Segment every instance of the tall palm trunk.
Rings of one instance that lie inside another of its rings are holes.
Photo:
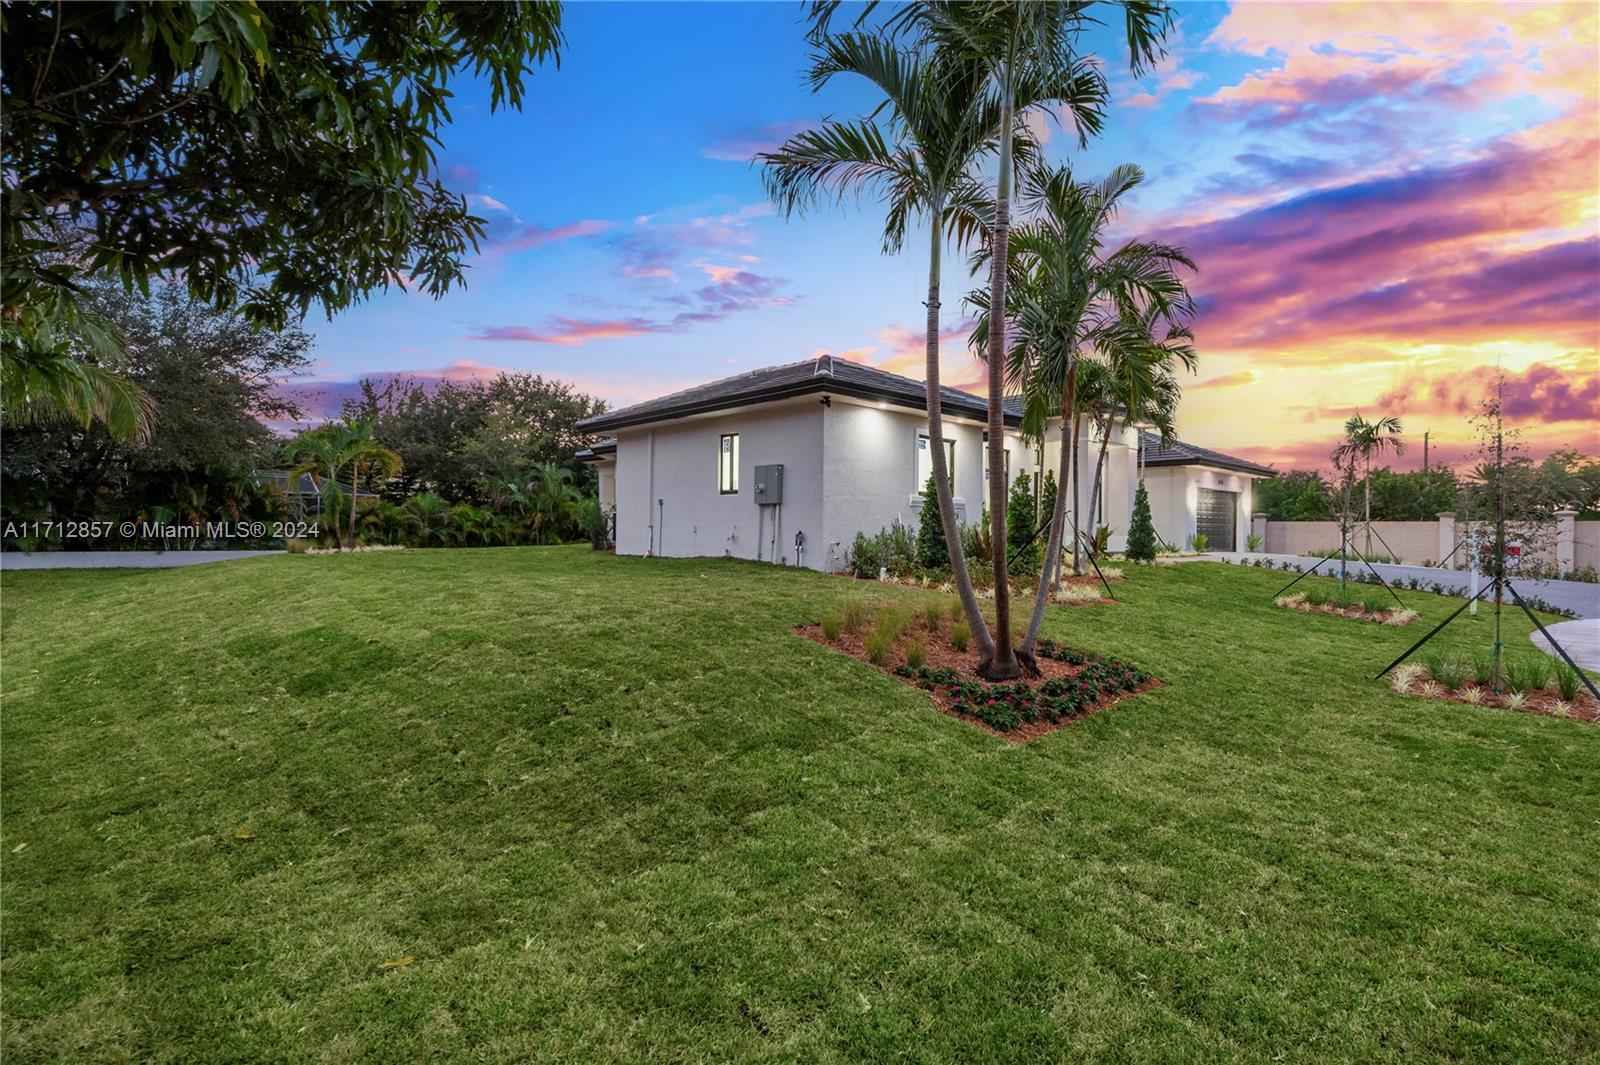
[[[989,500],[994,579],[995,613],[994,652],[979,666],[979,674],[993,680],[1014,680],[1021,672],[1010,629],[1010,595],[1005,522],[1008,485],[1006,481],[1004,463],[1003,372],[1006,353],[1006,285],[1009,262],[1009,212],[1012,180],[1013,98],[1008,75],[1000,111],[999,169],[990,265],[990,322],[987,358],[988,380],[988,444]]]
[[[1069,356],[1070,362],[1063,394],[1062,415],[1062,445],[1059,452],[1057,490],[1051,515],[1044,558],[1028,628],[1018,653],[1033,655],[1042,627],[1045,611],[1056,582],[1056,574],[1062,554],[1068,477],[1070,473],[1070,450],[1065,439],[1072,409],[1075,403],[1076,353]]]
[[[1072,528],[1073,532],[1073,573],[1078,574],[1082,571],[1081,552],[1081,539],[1078,535],[1081,512],[1081,497],[1079,447],[1079,441],[1082,424],[1082,416],[1080,412],[1074,411],[1072,419],[1071,462],[1071,471],[1073,486]]]
[[[357,459],[352,461],[352,486],[349,523],[349,547],[353,551],[356,545],[357,494],[359,481],[360,461]]]
[[[995,645],[977,599],[966,563],[959,525],[956,516],[942,432],[942,396],[940,384],[940,300],[943,240],[942,203],[936,203],[931,210],[932,235],[926,320],[925,387],[934,486],[940,519],[950,561],[953,579],[981,660],[993,659]]]
[[[1092,537],[1097,530],[1096,519],[1106,517],[1098,512],[1098,505],[1101,493],[1102,479],[1107,457],[1110,435],[1115,423],[1114,416],[1108,414],[1106,426],[1096,463],[1095,473],[1089,505],[1089,517],[1088,526]]]

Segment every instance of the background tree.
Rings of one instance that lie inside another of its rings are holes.
[[[1255,481],[1252,489],[1254,506],[1272,521],[1326,521],[1334,519],[1333,489],[1319,472],[1312,470],[1289,470],[1272,477]]]
[[[1403,453],[1404,443],[1401,437],[1401,421],[1395,416],[1385,416],[1369,422],[1358,412],[1347,420],[1344,427],[1345,440],[1341,447],[1355,463],[1355,469],[1359,471],[1363,487],[1363,513],[1366,526],[1366,553],[1370,558],[1372,537],[1371,523],[1371,469],[1373,457],[1386,451]]]
[[[0,102],[6,158],[0,195],[0,302],[3,306],[5,409],[36,419],[52,404],[67,414],[102,413],[118,421],[126,402],[107,381],[84,390],[94,375],[63,363],[115,343],[83,313],[79,293],[84,277],[114,277],[144,292],[153,277],[172,277],[219,310],[237,306],[249,322],[280,328],[319,303],[329,314],[403,279],[438,297],[462,279],[461,259],[482,237],[485,223],[437,178],[436,148],[448,118],[449,84],[464,68],[488,80],[492,107],[520,107],[526,76],[537,62],[559,58],[561,10],[556,2],[391,4],[368,0],[331,4],[53,2],[6,3],[0,18],[7,56],[0,72]],[[64,247],[84,242],[88,257],[62,257]]]
[[[606,410],[604,402],[560,381],[523,373],[502,373],[489,380],[423,382],[402,376],[383,383],[368,379],[360,382],[360,395],[343,406],[345,419],[371,420],[375,437],[402,457],[402,472],[384,485],[384,495],[397,503],[420,491],[433,491],[450,500],[501,504],[508,484],[528,484],[530,470],[541,463],[572,464],[574,453],[595,440],[577,428],[579,420]],[[573,469],[575,484],[584,485],[588,469]]]
[[[105,279],[85,285],[80,306],[117,331],[125,343],[122,369],[151,406],[150,435],[141,441],[117,438],[105,424],[55,420],[24,426],[7,417],[0,425],[4,511],[9,518],[129,518],[174,508],[180,496],[202,501],[209,518],[268,517],[280,503],[280,497],[252,484],[250,475],[276,446],[265,422],[297,419],[299,408],[274,390],[279,379],[305,370],[312,339],[296,325],[280,330],[253,328],[238,314],[199,303],[179,286],[154,286],[148,297]]]
[[[1140,478],[1136,491],[1129,532],[1127,537],[1125,555],[1131,561],[1150,563],[1155,559],[1157,542],[1145,482]]]
[[[920,565],[928,570],[940,570],[949,568],[951,557],[939,511],[940,506],[933,476],[930,474],[923,490],[917,530],[917,558]]]

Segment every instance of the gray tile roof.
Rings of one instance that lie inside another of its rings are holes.
[[[577,424],[582,431],[596,433],[701,413],[810,394],[830,394],[880,400],[913,409],[925,409],[924,383],[830,355],[812,359],[751,371],[587,418]],[[984,399],[961,390],[942,388],[942,409],[946,414],[979,419],[986,417],[987,408]],[[1008,400],[1005,413],[1007,424],[1015,425],[1020,423],[1020,405]]]
[[[1277,471],[1270,467],[1173,439],[1166,447],[1162,445],[1159,435],[1141,430],[1139,436],[1145,464],[1151,466],[1201,465],[1266,476],[1276,476]]]

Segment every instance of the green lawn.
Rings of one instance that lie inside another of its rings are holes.
[[[845,599],[916,593],[744,563],[620,559],[559,547],[270,558],[177,571],[7,573],[3,593],[3,1048],[6,1060],[542,1059],[1031,1062],[1065,1059],[1596,1059],[1600,1041],[1600,729],[1582,723],[1393,696],[1370,676],[1421,633],[1273,608],[1284,574],[1204,564],[1131,572],[1118,605],[1051,611],[1050,635],[1154,669],[1168,685],[1019,748],[934,711],[924,694],[790,632]],[[1487,619],[1460,621],[1449,637],[1459,647],[1486,639]],[[1455,603],[1408,592],[1431,624]]]

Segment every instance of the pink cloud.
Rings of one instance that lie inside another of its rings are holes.
[[[517,342],[579,346],[596,340],[625,338],[660,331],[658,325],[638,318],[597,321],[555,317],[543,328],[535,329],[523,326],[489,326],[467,339],[500,342]]]
[[[588,219],[546,228],[536,224],[515,224],[490,230],[483,244],[487,252],[501,254],[517,253],[550,244],[594,235],[610,229],[613,223],[601,220]]]
[[[701,150],[702,156],[715,160],[748,163],[759,153],[773,151],[791,137],[813,126],[812,120],[789,120],[767,123],[757,127],[744,129],[711,144]]]

